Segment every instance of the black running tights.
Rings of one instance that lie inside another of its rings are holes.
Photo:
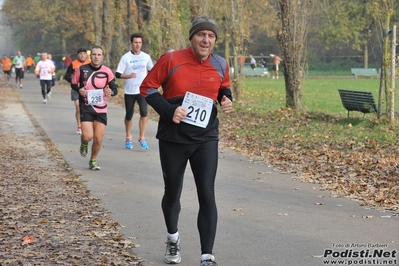
[[[40,80],[41,90],[43,98],[44,99],[46,99],[46,95],[51,91],[51,86],[52,80]]]
[[[180,198],[183,186],[183,179],[188,160],[192,170],[196,185],[199,204],[199,210],[197,220],[197,226],[199,231],[202,254],[212,254],[213,247],[216,233],[217,221],[217,212],[214,187],[218,161],[218,140],[204,142],[196,144],[179,144],[160,140],[159,144],[160,158],[165,188],[164,195],[162,201],[162,208],[168,233],[172,234],[178,232],[178,221],[181,208],[180,202]]]

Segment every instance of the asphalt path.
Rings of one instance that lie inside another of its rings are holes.
[[[375,260],[384,261],[385,265],[398,265],[396,252],[399,248],[399,219],[397,215],[387,212],[362,207],[358,202],[343,198],[335,198],[315,184],[302,183],[290,175],[282,174],[263,164],[251,163],[244,157],[231,150],[221,149],[219,155],[219,165],[216,183],[216,194],[219,217],[218,227],[214,250],[215,256],[219,265],[288,266],[310,266],[331,265],[333,259],[342,260],[345,265],[380,265]],[[43,104],[38,80],[31,74],[26,77],[23,89],[15,88],[21,96],[23,103],[52,140],[67,162],[86,183],[93,196],[98,197],[106,209],[110,211],[113,219],[123,225],[120,233],[140,246],[135,249],[136,254],[146,259],[145,265],[164,265],[163,256],[165,248],[166,232],[160,205],[163,192],[163,185],[158,153],[158,143],[155,137],[157,125],[155,121],[149,121],[146,137],[150,150],[142,150],[137,141],[133,141],[134,148],[128,151],[124,146],[124,109],[113,104],[109,105],[108,124],[103,142],[103,147],[97,159],[101,167],[101,171],[92,171],[88,169],[89,155],[83,159],[79,153],[80,138],[76,133],[76,125],[73,104],[70,100],[70,94],[56,85],[48,104]],[[179,225],[181,240],[182,265],[199,265],[200,249],[196,221],[198,207],[195,184],[188,164],[186,172]],[[133,118],[133,140],[138,138],[138,113]],[[18,115],[27,115],[22,107]],[[380,254],[383,258],[372,257]]]

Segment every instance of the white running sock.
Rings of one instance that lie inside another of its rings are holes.
[[[176,242],[178,240],[179,236],[179,232],[175,232],[177,233],[171,234],[167,233],[167,238],[173,242]]]
[[[202,254],[201,257],[201,261],[212,259],[210,260],[214,260],[214,256],[211,254]]]

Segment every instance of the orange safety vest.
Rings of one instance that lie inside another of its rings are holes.
[[[80,62],[80,61],[76,59],[76,61],[75,59],[72,63],[72,68],[74,71],[72,72],[76,71],[74,70],[80,66],[85,65],[90,63],[91,61],[90,59],[86,59],[84,62]]]
[[[1,62],[2,68],[5,71],[9,71],[11,69],[12,63],[11,59],[7,58],[2,58],[0,64]]]
[[[30,57],[27,57],[26,60],[26,65],[29,66],[35,65],[35,64],[34,60]]]

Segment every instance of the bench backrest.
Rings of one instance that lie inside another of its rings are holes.
[[[377,112],[377,109],[372,92],[356,91],[340,89],[338,89],[342,103],[345,109],[349,111],[358,111],[364,113],[362,114],[368,113]]]
[[[242,74],[245,75],[268,75],[268,68],[262,67],[257,67],[254,69],[253,69],[249,66],[245,65],[243,69],[242,70]]]
[[[266,67],[258,67],[254,69],[253,69],[249,67],[244,67],[243,71],[241,72],[245,75],[256,75],[267,74],[268,71]]]
[[[351,68],[351,73],[354,75],[378,75],[379,73],[378,69],[374,68]]]

